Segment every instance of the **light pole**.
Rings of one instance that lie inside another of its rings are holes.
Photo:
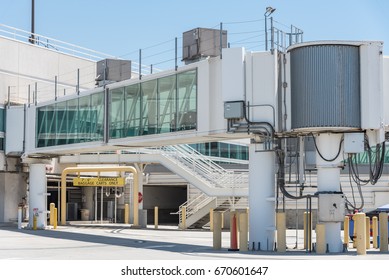
[[[265,14],[264,12],[265,22],[265,49],[267,52],[268,48],[268,37],[267,33],[268,35],[267,28],[267,20],[268,16],[270,16],[276,9],[269,6],[266,9]]]

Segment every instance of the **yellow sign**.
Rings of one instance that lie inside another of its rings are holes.
[[[78,178],[78,177],[73,179],[73,185],[75,186],[79,186],[104,187],[104,186],[111,187],[123,187],[125,184],[125,179],[122,177],[113,177],[93,178]]]

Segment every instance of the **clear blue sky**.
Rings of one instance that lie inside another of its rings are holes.
[[[54,0],[35,0],[36,14],[35,32],[43,35],[79,45],[116,56],[124,56],[129,59],[137,60],[137,50],[146,48],[173,39],[159,49],[150,49],[147,54],[151,55],[173,48],[174,37],[180,38],[183,32],[196,27],[217,27],[220,22],[229,23],[223,26],[229,31],[229,41],[248,43],[248,48],[255,40],[262,41],[263,50],[264,11],[267,6],[273,6],[277,11],[272,15],[276,21],[277,27],[284,28],[288,32],[288,26],[292,24],[304,30],[304,41],[337,39],[338,40],[377,40],[384,41],[384,53],[389,56],[389,0],[327,0],[323,1],[305,0],[233,0],[196,0],[192,1],[164,0],[141,0],[136,1],[124,0],[68,0],[64,1]],[[30,30],[31,13],[31,0],[20,0],[14,1],[0,0],[3,5],[0,11],[0,23],[26,30]],[[232,22],[253,21],[249,24],[232,24]]]

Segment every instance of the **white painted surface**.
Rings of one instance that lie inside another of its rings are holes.
[[[254,244],[256,250],[258,250],[258,241],[260,244],[261,250],[270,251],[274,249],[275,231],[275,153],[272,151],[262,152],[256,152],[256,150],[263,150],[262,144],[250,144],[249,149],[249,156],[250,160],[249,169],[249,210],[249,248],[252,249]]]

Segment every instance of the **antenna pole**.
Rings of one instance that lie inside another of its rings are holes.
[[[34,36],[35,32],[35,0],[32,0],[31,7],[31,33],[30,40],[29,38],[30,43],[35,44],[35,34]]]

